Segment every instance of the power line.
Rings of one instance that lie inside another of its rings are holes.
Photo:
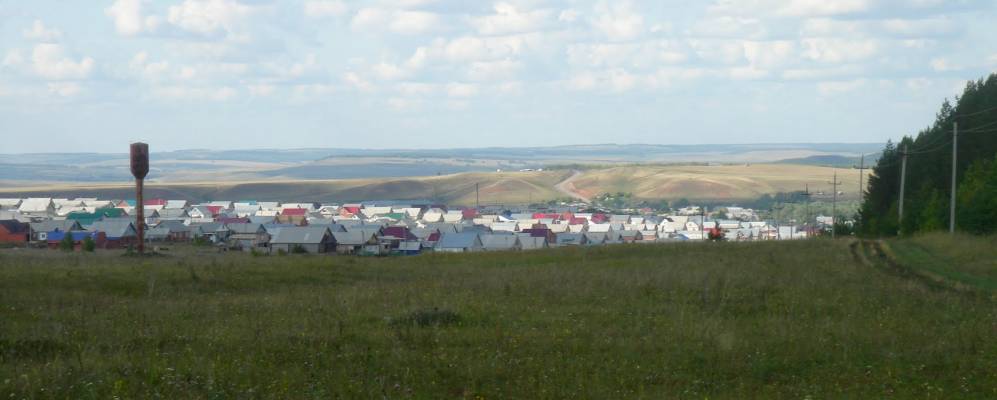
[[[963,114],[953,114],[953,117],[966,117],[978,115],[997,110],[997,107],[992,107],[990,108],[971,113]]]

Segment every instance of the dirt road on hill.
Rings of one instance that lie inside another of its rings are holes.
[[[578,170],[573,170],[572,175],[554,186],[555,190],[570,197],[588,203],[592,200],[577,192],[572,182],[584,173]]]

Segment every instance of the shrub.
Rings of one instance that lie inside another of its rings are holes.
[[[74,249],[74,243],[73,238],[70,232],[66,232],[63,238],[59,244],[59,249],[63,251],[72,252]]]
[[[302,246],[300,245],[296,245],[292,248],[291,252],[294,254],[306,254],[308,253],[306,249]]]
[[[90,235],[87,235],[84,239],[82,246],[83,251],[88,252],[94,252],[96,244]]]
[[[420,327],[453,325],[458,323],[462,320],[456,312],[449,310],[441,310],[435,307],[431,309],[418,310],[397,318],[393,318],[390,322],[391,325],[396,326],[415,325]]]

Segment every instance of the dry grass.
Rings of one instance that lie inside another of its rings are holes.
[[[647,199],[677,199],[681,198],[713,200],[720,199],[754,199],[764,194],[802,190],[807,183],[812,192],[822,191],[828,194],[833,193],[830,183],[836,171],[841,185],[840,190],[845,192],[845,198],[857,197],[859,174],[858,170],[823,167],[781,164],[751,164],[746,165],[688,166],[671,165],[653,166],[629,166],[586,171],[584,175],[573,181],[576,190],[588,198],[603,193],[626,192],[633,193],[635,197]]]

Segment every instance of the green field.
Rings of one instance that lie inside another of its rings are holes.
[[[996,271],[997,241],[990,238],[936,236],[896,242],[810,241],[787,243],[713,243],[562,249],[541,252],[377,258],[297,256],[263,257],[182,250],[182,254],[140,259],[109,253],[81,255],[21,250],[0,250],[0,398],[758,398],[994,398],[997,394],[997,306],[990,282]],[[927,265],[939,265],[972,279],[956,285],[945,276],[931,280],[921,273]],[[912,245],[935,257],[929,264],[905,265]],[[945,260],[969,261],[968,251],[976,258],[965,268]]]

